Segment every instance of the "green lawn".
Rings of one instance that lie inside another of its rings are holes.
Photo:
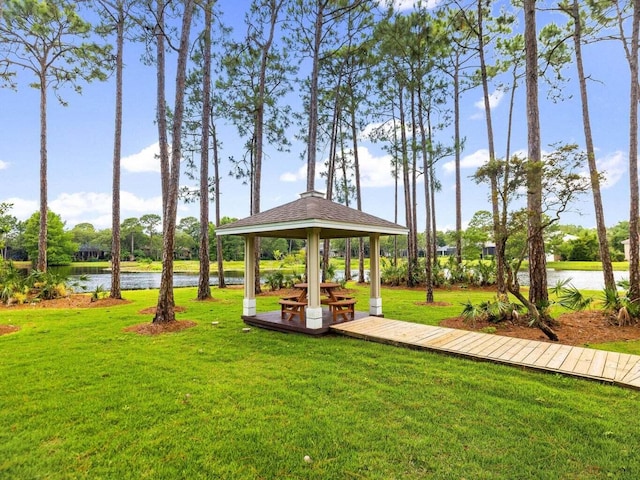
[[[35,309],[0,311],[0,323],[20,325],[23,330],[0,338],[0,478],[15,479],[127,479],[225,478],[232,479],[387,479],[640,478],[638,392],[592,382],[335,336],[316,338],[256,329],[242,333],[240,289],[214,290],[215,302],[195,302],[195,288],[176,290],[177,303],[188,308],[179,318],[197,321],[197,327],[153,338],[123,332],[124,327],[152,319],[136,312],[156,303],[157,291],[124,292],[131,304],[114,307],[70,310]],[[460,312],[460,302],[468,296],[489,298],[492,293],[437,292],[437,300],[453,302],[452,307],[426,307],[414,305],[423,299],[424,292],[383,289],[384,310],[387,317],[432,323]],[[276,309],[277,297],[258,298],[259,311]],[[358,287],[358,299],[367,302],[367,289]]]
[[[598,261],[588,262],[590,261],[559,261],[555,262],[548,262],[546,267],[559,270],[574,270],[597,271],[602,271],[602,264]],[[622,261],[612,263],[613,270],[618,271],[628,271],[630,262]]]

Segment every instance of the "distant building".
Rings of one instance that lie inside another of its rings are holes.
[[[88,244],[84,244],[79,247],[77,252],[74,255],[74,261],[88,261],[105,260],[110,258],[110,252],[106,251],[99,247],[92,245]]]
[[[623,245],[624,251],[624,255],[625,261],[629,261],[630,259],[630,239],[626,239],[621,242]]]
[[[491,242],[485,242],[483,245],[482,249],[481,258],[483,258],[495,256],[496,251],[496,247],[495,243]]]
[[[438,246],[436,250],[437,254],[437,256],[453,256],[455,255],[457,250],[455,246],[450,246],[447,245],[443,246]]]

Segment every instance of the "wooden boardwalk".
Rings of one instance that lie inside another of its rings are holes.
[[[531,340],[419,324],[403,321],[369,316],[353,321],[331,326],[331,330],[348,336],[401,346],[443,352],[476,359],[569,375],[640,389],[640,356]]]

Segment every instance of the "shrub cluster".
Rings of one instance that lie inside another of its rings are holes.
[[[69,285],[66,277],[56,272],[42,272],[33,270],[27,274],[16,268],[12,262],[0,261],[0,302],[8,304],[21,304],[27,301],[37,300],[45,300],[64,297],[69,295],[72,290]]]

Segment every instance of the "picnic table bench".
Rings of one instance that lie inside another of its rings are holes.
[[[288,314],[287,320],[290,320],[297,316],[300,318],[300,322],[304,324],[305,318],[305,309],[307,302],[298,301],[297,297],[289,298],[280,298],[279,303],[281,306],[281,318],[285,319]]]
[[[339,300],[328,302],[329,309],[332,315],[333,322],[336,322],[339,315],[343,317],[344,321],[349,321],[348,314],[353,321],[355,313],[354,313],[356,301],[354,298],[347,297]]]

